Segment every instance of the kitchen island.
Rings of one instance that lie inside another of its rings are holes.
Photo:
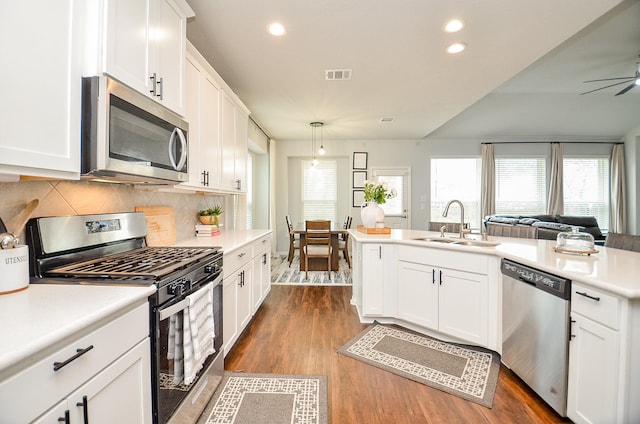
[[[350,229],[353,242],[353,301],[362,322],[395,323],[446,340],[483,346],[502,352],[502,276],[500,272],[500,260],[504,258],[572,280],[569,374],[568,416],[575,422],[640,422],[640,404],[632,401],[640,395],[640,253],[597,246],[598,253],[586,256],[554,252],[555,241],[489,237],[493,245],[444,243],[438,241],[439,233],[414,230],[393,230],[387,235],[366,234]]]

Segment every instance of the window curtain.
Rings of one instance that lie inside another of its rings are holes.
[[[495,159],[494,144],[481,144],[482,167],[481,188],[481,204],[482,220],[486,215],[494,214],[496,209],[495,166]]]
[[[551,215],[562,215],[564,212],[563,176],[563,148],[561,143],[551,143],[551,167],[549,191],[549,196],[547,204],[548,208],[547,212]]]
[[[610,181],[611,186],[610,193],[610,223],[609,232],[626,234],[626,182],[625,175],[624,148],[624,144],[617,144],[613,146],[611,157],[611,170]]]

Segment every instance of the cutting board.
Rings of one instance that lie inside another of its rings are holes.
[[[176,237],[175,214],[173,207],[165,206],[135,206],[135,212],[144,212],[147,225],[147,235],[146,237],[147,245],[153,247],[164,246],[168,246],[176,244]]]

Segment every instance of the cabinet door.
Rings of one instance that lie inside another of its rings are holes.
[[[238,107],[236,107],[236,124],[235,141],[234,164],[234,172],[236,185],[236,189],[241,192],[246,192],[246,181],[248,146],[248,116]]]
[[[151,423],[152,419],[151,408],[150,343],[148,337],[122,356],[67,398],[71,415],[70,423],[80,423],[89,422],[93,424],[130,423]]]
[[[254,314],[261,305],[270,289],[270,255],[268,250],[263,250],[260,254],[253,258],[253,264],[252,307],[252,314]]]
[[[221,145],[222,149],[221,166],[221,188],[225,190],[235,190],[235,136],[236,131],[235,116],[236,106],[232,99],[227,95],[223,93],[221,116]]]
[[[106,30],[106,44],[104,48],[106,55],[104,63],[104,72],[145,94],[150,95],[151,84],[150,76],[154,71],[149,68],[149,48],[150,40],[149,21],[151,0],[108,0],[107,5]]]
[[[398,318],[429,328],[438,329],[438,291],[441,275],[441,271],[432,266],[401,261],[399,261],[398,270],[398,279],[397,283],[398,291]]]
[[[2,2],[0,32],[4,65],[0,67],[0,113],[3,122],[0,140],[0,174],[27,175],[65,179],[78,179],[80,170],[80,119],[83,35],[82,30],[84,2],[62,0],[54,2],[38,2],[37,6],[27,1]]]
[[[250,262],[239,271],[237,286],[238,290],[237,309],[238,332],[241,333],[250,320],[252,315],[252,306],[253,274],[252,263]]]
[[[442,283],[439,288],[439,330],[450,335],[485,346],[488,341],[488,276],[454,270],[442,269]]]
[[[130,350],[68,397],[71,414],[71,423],[84,423],[89,422],[93,424],[130,423],[151,423],[151,374],[150,345],[148,337]]]
[[[201,144],[202,139],[201,132],[201,126],[205,124],[201,120],[201,105],[204,92],[202,85],[203,78],[201,69],[195,59],[188,55],[185,64],[186,87],[185,94],[185,115],[189,123],[188,140],[188,146],[189,150],[188,161],[189,181],[180,185],[192,187],[202,187],[204,180],[204,161],[201,157]]]
[[[224,354],[227,355],[238,336],[237,310],[238,306],[237,303],[238,293],[237,286],[239,279],[235,273],[229,276],[224,278],[223,285],[223,332]]]
[[[207,187],[215,189],[220,187],[221,172],[220,161],[221,154],[220,135],[220,104],[221,90],[211,77],[205,73],[201,85],[201,107],[200,114],[201,124],[200,157],[202,170],[208,172]]]
[[[362,279],[365,283],[363,285],[363,314],[369,316],[382,316],[384,312],[384,289],[383,272],[384,268],[383,263],[383,252],[382,245],[378,244],[363,244]]]
[[[64,423],[67,416],[70,418],[71,411],[66,398],[63,401],[59,403],[37,419],[31,422],[31,424],[57,424]]]
[[[177,113],[184,113],[184,63],[186,40],[186,18],[180,9],[167,0],[155,0],[155,13],[153,17],[153,31],[150,39],[154,61],[151,73],[155,73],[162,82],[159,89],[162,95],[162,103]]]
[[[616,413],[618,396],[619,354],[619,336],[617,332],[580,315],[573,313],[572,338],[569,347],[569,359],[568,406],[567,415],[576,423],[608,423],[621,422]]]

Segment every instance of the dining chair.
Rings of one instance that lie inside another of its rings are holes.
[[[611,232],[607,234],[604,245],[605,247],[609,247],[619,249],[637,252],[640,252],[640,236],[630,235],[629,234],[611,233]]]
[[[331,244],[331,221],[327,220],[307,220],[305,223],[305,242],[302,248],[305,258],[305,278],[308,279],[309,262],[309,258],[327,258],[327,267],[329,278],[331,280],[331,259],[333,250]]]
[[[295,250],[300,250],[300,241],[298,237],[293,233],[293,226],[289,215],[286,215],[285,217],[289,234],[289,238],[290,242],[288,258],[289,266],[290,267],[294,258]]]
[[[338,245],[339,251],[342,251],[345,259],[347,262],[349,268],[351,268],[350,254],[348,249],[349,239],[349,234],[345,232],[339,236],[339,241]],[[343,225],[343,229],[347,230],[351,228],[352,218],[351,216],[347,216]]]

